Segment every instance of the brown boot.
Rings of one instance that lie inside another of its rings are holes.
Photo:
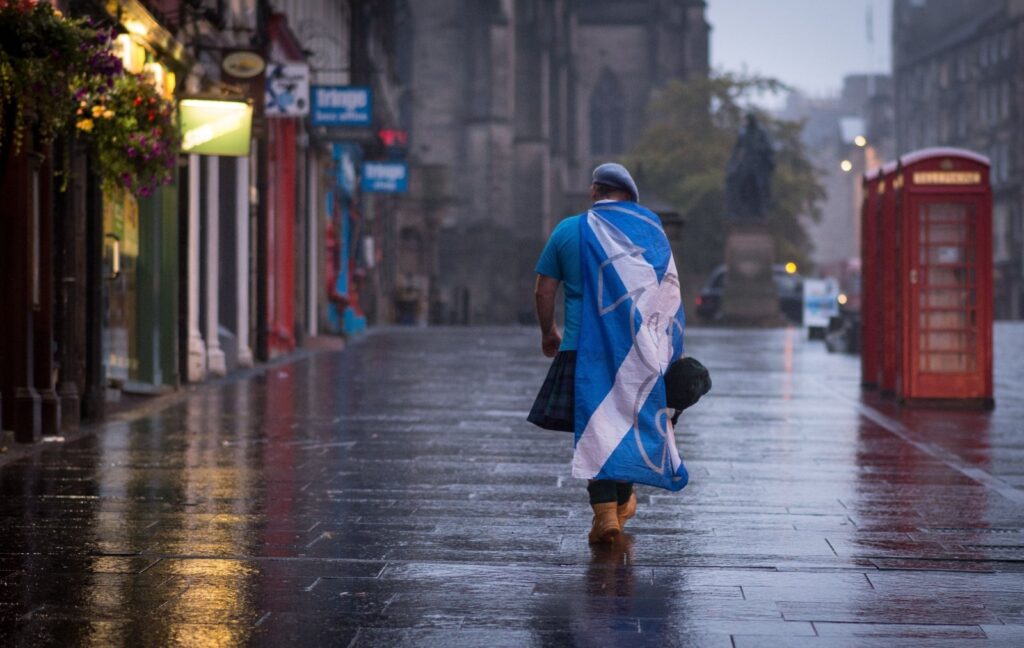
[[[617,515],[617,502],[606,502],[608,503],[592,504],[592,508],[595,514],[593,519],[592,526],[589,536],[589,543],[609,543],[614,542],[620,532],[620,528]]]
[[[629,500],[625,503],[617,506],[617,517],[620,529],[625,528],[625,523],[635,515],[637,506],[637,502],[635,493],[631,493]]]

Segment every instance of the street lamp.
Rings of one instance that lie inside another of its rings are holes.
[[[786,272],[789,274],[795,274],[797,271],[797,264],[791,261],[786,263],[784,267]]]
[[[866,146],[867,142],[866,138],[862,135],[857,135],[853,140],[855,145],[862,148]]]
[[[852,161],[845,159],[840,163],[840,167],[843,172],[850,172],[853,167]]]

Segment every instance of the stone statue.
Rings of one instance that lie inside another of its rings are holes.
[[[748,113],[746,126],[742,128],[729,160],[726,171],[726,219],[738,221],[763,221],[767,216],[769,211],[771,178],[774,168],[774,153],[771,142],[764,130],[760,128],[754,115]]]

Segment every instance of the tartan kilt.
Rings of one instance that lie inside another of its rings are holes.
[[[575,399],[574,394],[574,383],[577,351],[573,350],[558,351],[555,357],[528,416],[527,420],[542,428],[551,430],[575,432],[574,420]]]

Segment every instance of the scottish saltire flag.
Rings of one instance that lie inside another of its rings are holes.
[[[575,478],[610,479],[636,482],[676,491],[687,485],[688,475],[676,448],[670,410],[667,406],[663,375],[671,362],[683,354],[684,315],[677,272],[672,252],[657,215],[632,201],[596,205],[580,219],[583,278],[583,305],[575,377],[575,448],[572,471]]]

